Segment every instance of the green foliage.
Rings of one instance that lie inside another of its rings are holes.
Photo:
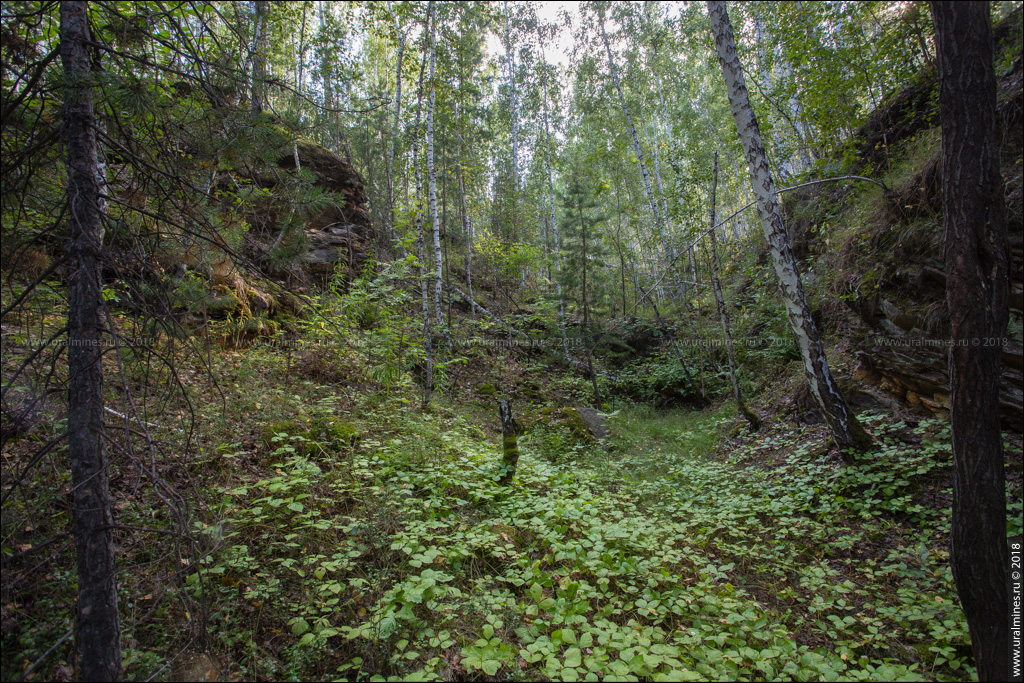
[[[657,355],[632,361],[616,374],[615,388],[633,400],[659,405],[674,405],[696,398],[699,387],[694,386],[695,367],[689,367],[689,372],[682,366],[676,353],[666,346],[661,349]],[[716,381],[717,392],[726,392],[726,385]]]
[[[875,428],[882,448],[853,467],[837,468],[813,453],[810,440],[800,431],[777,429],[713,458],[734,415],[732,406],[708,413],[662,413],[634,406],[611,417],[610,452],[571,446],[561,410],[547,409],[522,440],[518,475],[511,487],[499,487],[501,445],[485,442],[463,420],[385,410],[393,437],[362,441],[348,462],[326,460],[321,467],[287,448],[297,437],[277,441],[277,475],[224,492],[223,518],[203,532],[219,534],[226,542],[189,580],[198,594],[212,590],[224,614],[220,638],[238,638],[227,617],[251,601],[274,600],[277,626],[291,635],[287,655],[298,666],[324,649],[360,653],[337,664],[339,673],[434,679],[462,671],[490,676],[523,669],[545,678],[572,680],[603,677],[679,680],[786,678],[798,680],[953,680],[970,672],[969,639],[955,597],[945,546],[934,539],[948,534],[949,512],[927,503],[948,482],[949,432],[933,421],[911,427],[879,415],[860,416]],[[828,647],[797,642],[796,633],[831,643]],[[445,657],[453,646],[460,654],[460,668]]]

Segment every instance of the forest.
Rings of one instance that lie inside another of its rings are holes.
[[[5,681],[248,680],[1020,681],[1024,358],[1024,36],[1020,1],[722,2],[14,0],[0,4],[0,329],[1,678]]]

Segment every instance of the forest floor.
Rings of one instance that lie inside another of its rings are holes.
[[[728,403],[699,410],[663,410],[611,397],[607,439],[597,442],[572,416],[589,398],[589,381],[554,368],[544,356],[487,346],[462,348],[462,361],[446,368],[447,389],[424,410],[412,373],[390,373],[378,333],[349,326],[329,333],[333,343],[298,351],[269,346],[197,350],[165,338],[160,343],[162,366],[133,351],[106,371],[134,392],[155,440],[148,451],[141,432],[109,417],[126,675],[131,679],[303,680],[348,677],[396,679],[593,680],[604,677],[662,680],[967,680],[973,676],[969,639],[948,566],[951,455],[948,424],[885,411],[861,414],[879,448],[845,467],[821,428],[788,419],[777,391],[752,400],[767,426],[751,435]],[[74,623],[74,552],[67,536],[69,475],[57,457],[4,504],[4,679],[13,679],[44,654]],[[510,395],[524,427],[518,473],[510,486],[500,486],[501,455],[495,399]],[[57,422],[4,445],[5,482],[29,460]],[[68,680],[74,676],[73,642],[66,640],[30,678]],[[798,367],[777,364],[775,382],[797,386]],[[1020,437],[1007,440],[1008,462],[1020,462]],[[1010,492],[1020,500],[1019,471]]]
[[[279,679],[381,676],[402,679],[594,680],[605,676],[661,680],[911,680],[965,680],[973,677],[968,636],[948,566],[950,448],[948,426],[935,420],[905,421],[886,413],[861,414],[880,447],[853,467],[843,467],[821,428],[776,421],[754,436],[740,429],[729,405],[698,411],[665,411],[625,404],[609,418],[610,438],[598,444],[558,425],[538,425],[520,439],[523,454],[514,484],[501,487],[499,440],[479,427],[490,401],[441,400],[424,413],[406,390],[389,395],[359,394],[347,413],[359,435],[343,444],[307,434],[277,433],[266,446],[257,438],[221,447],[204,466],[223,474],[198,511],[210,545],[177,601],[169,603],[163,619],[139,626],[136,677],[149,677],[167,660],[145,655],[174,651],[167,639],[192,617],[181,612],[190,602],[206,619],[206,654],[196,661],[194,648],[175,665],[176,675]],[[307,380],[282,385],[283,361],[266,355],[238,398],[291,404],[289,411],[313,425],[336,393]]]
[[[777,391],[752,400],[767,425],[752,435],[727,402],[699,410],[664,410],[610,398],[607,440],[596,442],[565,411],[588,400],[588,381],[553,369],[543,357],[486,347],[465,350],[465,362],[448,367],[448,390],[424,410],[411,373],[389,381],[375,333],[348,328],[341,343],[294,353],[271,346],[213,348],[202,356],[165,339],[161,350],[175,374],[161,379],[140,356],[128,355],[120,375],[160,424],[151,467],[125,450],[111,449],[126,676],[133,680],[305,680],[350,677],[404,680],[641,680],[969,680],[974,676],[969,640],[948,565],[951,455],[947,423],[880,411],[860,414],[879,448],[845,467],[821,428],[785,418]],[[5,585],[4,626],[4,679],[14,679],[74,625],[74,553],[67,538],[37,550],[32,545],[67,529],[68,474],[57,461],[35,472],[28,497],[13,496],[4,508]],[[497,485],[502,469],[495,396],[517,395],[516,410],[525,426],[517,475],[509,487]],[[66,680],[73,678],[73,643],[65,641],[31,677]],[[44,431],[4,445],[3,466],[14,472],[37,448]],[[144,442],[111,417],[113,443]],[[1020,463],[1020,435],[1007,436],[1007,461]],[[799,368],[793,363],[776,369],[795,386]],[[167,500],[184,501],[184,526]],[[198,417],[193,435],[184,429],[191,410]],[[1010,495],[1020,497],[1019,471]]]

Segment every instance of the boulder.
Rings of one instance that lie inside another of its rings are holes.
[[[600,441],[608,437],[608,433],[606,422],[606,416],[601,412],[593,408],[580,406],[575,408],[577,412],[592,436]]]
[[[306,250],[298,260],[303,270],[319,279],[330,275],[338,264],[343,264],[352,275],[358,272],[370,251],[374,232],[368,209],[368,200],[362,180],[351,164],[339,155],[310,141],[301,140],[296,144],[301,167],[312,172],[316,176],[315,186],[335,194],[339,201],[305,217]],[[288,144],[282,151],[277,163],[280,168],[290,170],[295,169],[295,148]]]

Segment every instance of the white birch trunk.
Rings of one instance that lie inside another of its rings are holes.
[[[398,245],[400,255],[404,258],[406,252],[399,242],[393,226],[396,224],[394,194],[396,145],[399,133],[399,126],[402,103],[402,67],[405,45],[405,34],[401,29],[401,23],[391,9],[391,0],[387,4],[388,10],[394,21],[399,40],[397,53],[395,98],[392,131],[388,155],[388,202],[391,222],[388,227],[392,241]]]
[[[544,56],[544,48],[543,35],[540,36],[543,100],[543,119],[546,141],[546,163],[549,191],[553,249],[555,262],[555,283],[559,306],[559,324],[562,340],[563,353],[568,360],[569,350],[565,323],[564,302],[560,278],[560,251],[555,198],[555,193],[553,185],[553,173],[551,157],[551,138],[548,114],[548,95],[546,73],[546,60]]]
[[[422,200],[422,183],[418,165],[420,116],[421,112],[423,84],[427,55],[424,54],[419,79],[413,150],[413,173],[415,180],[415,195],[417,241],[421,288],[425,361],[424,384],[424,405],[430,402],[433,386],[433,356],[432,335],[429,306],[429,299],[425,258]],[[433,0],[428,5],[426,22],[428,27],[432,24]]]
[[[677,154],[676,144],[659,77],[655,73],[655,81],[667,133],[672,153]],[[695,259],[692,244],[687,251],[690,272],[692,276],[694,291],[695,295],[699,295],[699,289]],[[683,198],[684,194],[682,184],[682,180],[679,174],[673,170],[677,195],[677,200],[681,209],[685,210],[685,204]],[[670,166],[673,164],[670,156]]]
[[[747,420],[752,430],[757,431],[760,427],[760,420],[746,406],[742,398],[738,382],[738,374],[736,365],[730,328],[729,319],[723,292],[718,274],[716,228],[716,206],[718,175],[718,153],[715,151],[714,160],[713,178],[710,202],[710,253],[712,284],[723,332],[723,336],[726,347],[730,373],[730,380],[734,398],[738,410]]]
[[[251,108],[254,113],[262,112],[266,105],[265,81],[264,83],[266,66],[265,37],[265,19],[269,6],[268,0],[255,0],[255,24],[253,44],[251,99]]]
[[[606,50],[610,71],[616,87],[622,109],[627,120],[628,129],[633,146],[643,183],[643,187],[651,210],[654,225],[666,255],[671,253],[664,233],[662,219],[652,188],[642,149],[633,120],[626,103],[607,35],[604,22],[603,10],[599,10],[599,19],[603,40]]]
[[[443,262],[439,234],[439,225],[437,209],[436,172],[434,161],[434,115],[436,95],[435,81],[436,61],[436,49],[435,44],[436,28],[432,22],[430,30],[430,69],[429,76],[430,88],[428,102],[427,129],[427,159],[429,183],[429,206],[431,218],[432,232],[435,266],[435,285],[434,289],[435,317],[439,327],[443,325],[443,316],[441,302]]]
[[[830,372],[822,344],[807,302],[794,255],[787,236],[756,118],[749,102],[749,97],[736,49],[734,36],[724,2],[720,0],[709,0],[707,4],[716,47],[727,88],[730,105],[747,160],[759,215],[782,294],[788,317],[798,345],[809,387],[839,447],[863,449],[870,443],[870,438],[849,410]]]
[[[510,32],[508,8],[507,0],[504,4],[505,24],[505,37],[510,99],[510,115],[512,139],[513,146],[512,151],[514,187],[517,194],[519,187],[517,118],[514,79],[514,55],[510,37]]]
[[[460,196],[460,205],[463,230],[466,237],[466,261],[465,274],[471,310],[471,319],[476,320],[476,304],[473,298],[471,265],[472,261],[472,224],[467,208],[463,168],[461,158],[461,150],[464,142],[461,132],[457,130],[458,140],[457,153],[458,177]],[[457,106],[456,119],[459,119]]]

